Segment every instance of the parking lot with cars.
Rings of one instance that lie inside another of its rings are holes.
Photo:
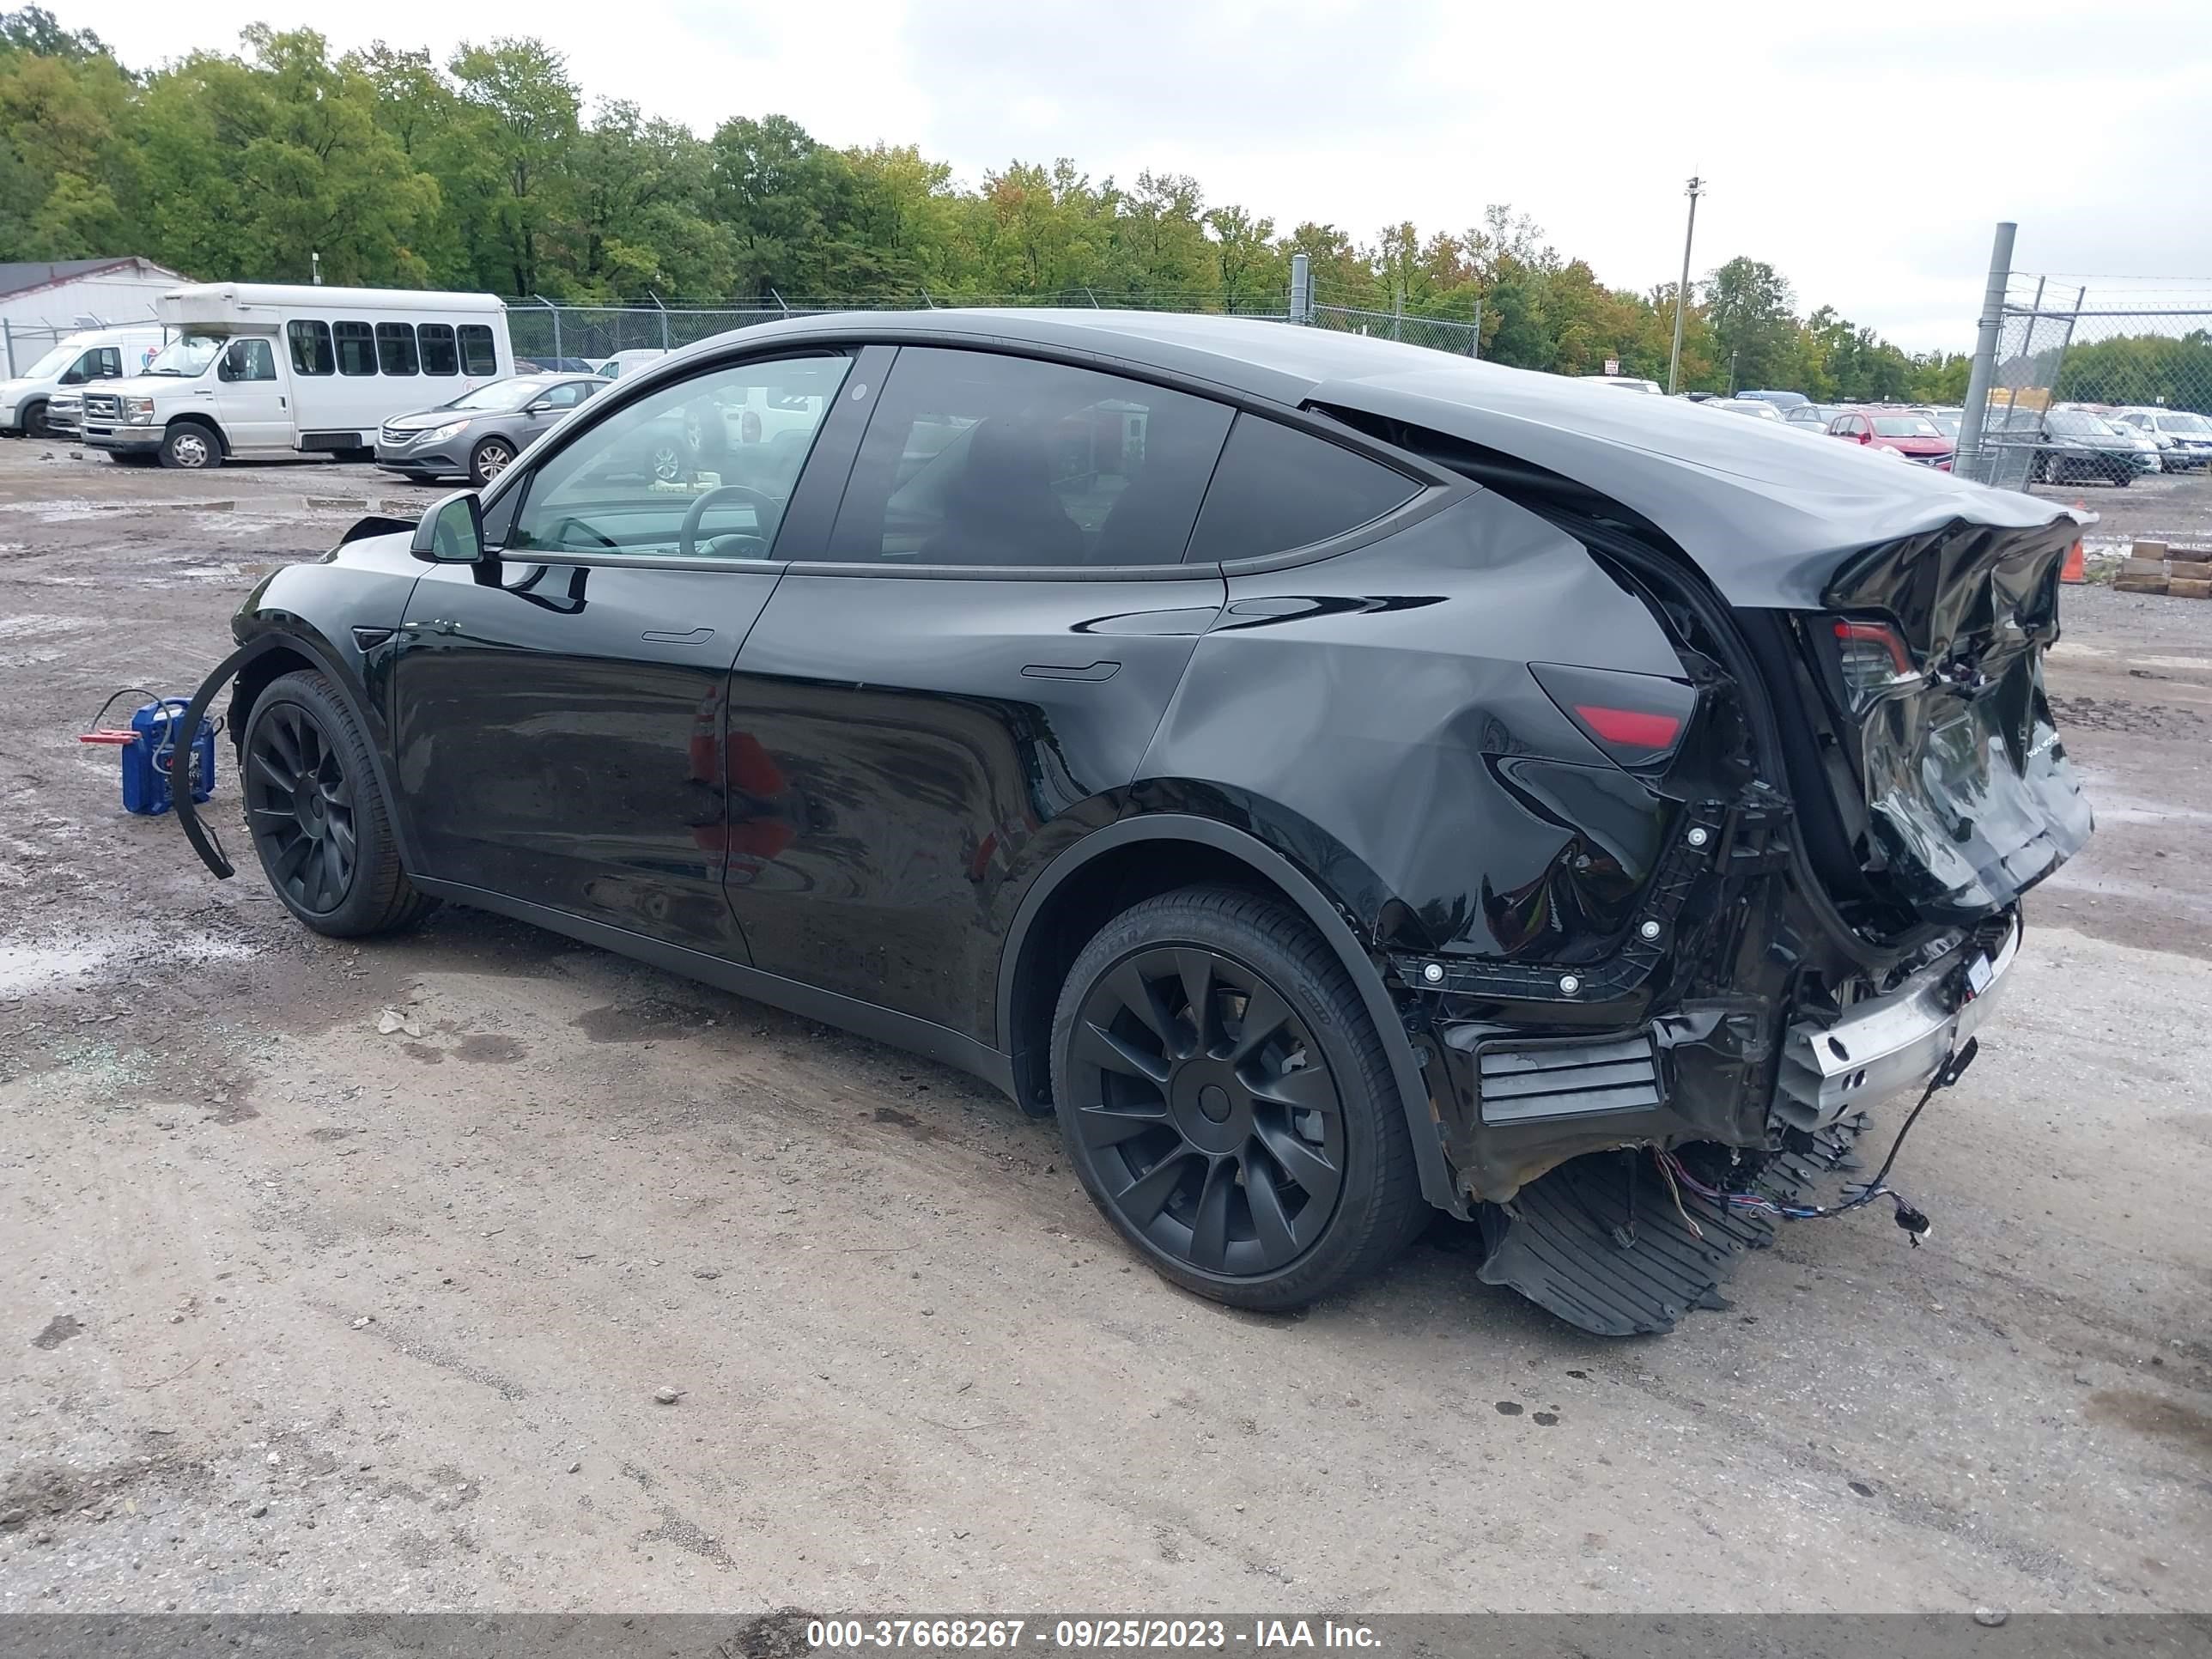
[[[1292,1316],[1237,1313],[1182,1294],[1137,1265],[1070,1179],[1057,1133],[964,1076],[516,924],[451,906],[408,939],[350,945],[304,932],[258,880],[211,881],[170,823],[119,812],[113,755],[74,740],[114,690],[187,693],[228,646],[227,615],[262,573],[319,555],[366,511],[412,514],[435,495],[364,465],[137,472],[39,441],[0,444],[0,1281],[17,1328],[0,1384],[0,1608],[757,1607],[798,1595],[820,1613],[869,1606],[1158,1605],[1546,1608],[2202,1609],[2212,1597],[2212,1085],[2198,991],[2212,951],[2212,605],[2069,588],[2051,690],[2100,814],[2096,839],[2028,901],[2027,945],[1972,1071],[1930,1106],[1895,1176],[1935,1226],[1917,1249],[1881,1208],[1796,1226],[1665,1339],[1601,1340],[1476,1278],[1474,1230],[1441,1219],[1384,1277]],[[2199,472],[2087,497],[2177,537],[2206,522],[2212,479]],[[227,744],[211,819],[246,856]]]

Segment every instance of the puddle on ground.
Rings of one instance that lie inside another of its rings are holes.
[[[61,989],[101,977],[112,968],[159,966],[191,966],[248,960],[256,954],[255,948],[240,940],[194,932],[167,939],[118,936],[82,938],[64,942],[29,944],[0,942],[0,997],[16,998]]]

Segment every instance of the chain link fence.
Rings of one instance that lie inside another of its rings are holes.
[[[2008,274],[1982,413],[1979,453],[1961,454],[1959,471],[1996,487],[2019,489],[2099,483],[2124,489],[2144,478],[2212,472],[2212,284],[2183,286],[2137,280]]]
[[[1468,356],[1478,356],[1479,330],[1476,324],[1390,312],[1383,312],[1317,302],[1310,307],[1312,325],[1407,343]]]
[[[1119,294],[1082,289],[1064,295],[981,296],[941,301],[931,297],[811,297],[738,307],[683,304],[583,305],[559,303],[535,296],[507,301],[508,325],[515,357],[546,368],[598,363],[626,350],[673,350],[726,331],[796,317],[853,312],[914,311],[960,307],[1060,307],[1149,310],[1232,315],[1277,321],[1289,320],[1291,313],[1278,295],[1224,301],[1214,295],[1162,293]]]

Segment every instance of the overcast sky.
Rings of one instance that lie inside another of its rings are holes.
[[[826,143],[916,142],[969,183],[1004,161],[1070,156],[1095,178],[1153,169],[1195,174],[1210,205],[1239,202],[1285,229],[1306,218],[1336,224],[1364,242],[1383,224],[1411,217],[1425,232],[1475,224],[1486,203],[1510,202],[1613,286],[1671,281],[1680,262],[1684,180],[1694,172],[1711,181],[1698,216],[1696,273],[1741,252],[1770,261],[1793,283],[1803,310],[1825,302],[1911,349],[1969,346],[1995,220],[2018,221],[2020,269],[2141,277],[2212,278],[2212,0],[1816,6],[1574,0],[1510,9],[1445,0],[836,0],[742,5],[725,0],[389,0],[341,10],[321,0],[256,0],[211,9],[161,0],[46,1],[67,25],[92,27],[138,68],[201,47],[231,49],[244,22],[319,27],[342,49],[380,39],[447,53],[459,40],[532,33],[562,51],[588,97],[625,97],[705,133],[730,114],[787,113]]]

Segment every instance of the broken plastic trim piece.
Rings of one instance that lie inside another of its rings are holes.
[[[186,770],[190,763],[188,745],[178,745],[170,760],[170,780],[176,817],[195,852],[217,878],[228,879],[236,872],[211,830],[200,822]],[[212,670],[195,693],[178,724],[179,730],[196,732],[216,694],[228,684],[246,662],[262,653],[271,641],[258,641],[234,650]]]
[[[1568,1322],[1599,1335],[1622,1336],[1668,1332],[1686,1311],[1727,1307],[1719,1290],[1746,1252],[1771,1244],[1782,1222],[1774,1214],[1719,1205],[1692,1191],[1671,1192],[1657,1164],[1644,1154],[1596,1153],[1571,1160],[1524,1187],[1511,1202],[1483,1212],[1491,1249],[1478,1273],[1483,1283],[1512,1287]],[[1822,1132],[1807,1154],[1778,1154],[1761,1173],[1754,1189],[1782,1204],[1801,1205],[1820,1179],[1848,1163],[1858,1126],[1856,1121]]]

